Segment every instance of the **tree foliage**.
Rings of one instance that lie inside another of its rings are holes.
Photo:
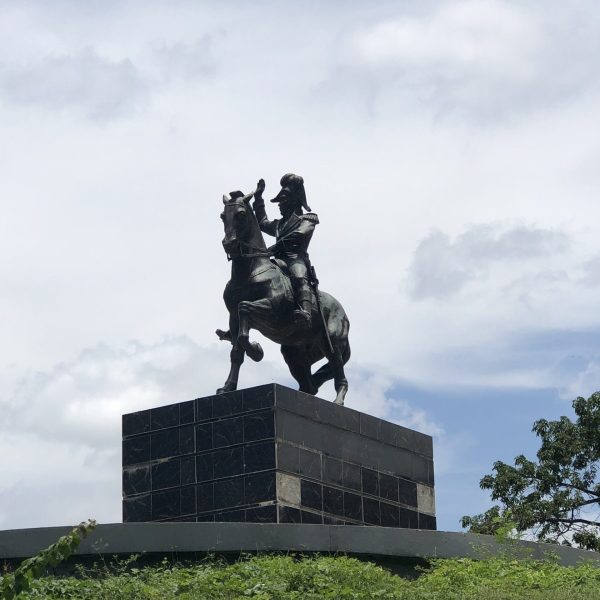
[[[512,466],[498,460],[493,466],[494,473],[484,476],[480,482],[482,489],[490,490],[492,500],[501,502],[481,515],[463,517],[461,523],[472,532],[496,534],[510,522],[517,532],[531,532],[540,541],[576,545],[591,550],[600,550],[600,482],[598,476],[600,457],[600,392],[596,392],[589,398],[578,397],[573,403],[576,420],[572,420],[565,416],[555,421],[539,420],[534,423],[533,430],[542,442],[537,454],[537,460],[530,460],[522,455],[516,457]]]
[[[96,522],[92,520],[81,523],[66,535],[60,538],[53,544],[32,557],[25,560],[14,572],[3,575],[0,579],[0,600],[13,600],[23,593],[30,590],[32,581],[44,575],[48,567],[55,567],[74,553],[83,539],[95,528]]]

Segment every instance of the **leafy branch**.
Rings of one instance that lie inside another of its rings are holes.
[[[68,558],[76,551],[82,540],[94,530],[97,523],[93,520],[81,523],[66,535],[61,537],[53,544],[32,557],[25,560],[16,570],[1,577],[0,582],[0,600],[12,600],[16,598],[23,592],[29,591],[33,580],[43,575],[48,567],[55,567]]]

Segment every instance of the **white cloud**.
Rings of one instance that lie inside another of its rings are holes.
[[[212,54],[213,37],[208,34],[191,43],[177,42],[170,44],[164,41],[153,44],[154,61],[163,80],[167,81],[178,80],[188,83],[213,75],[215,71],[215,61]]]
[[[134,64],[128,59],[114,61],[101,57],[90,47],[74,54],[51,56],[20,64],[0,64],[0,93],[4,100],[14,105],[24,107],[31,106],[54,110],[78,109],[86,116],[98,119],[108,119],[130,115],[147,102],[148,85]]]
[[[369,103],[385,105],[385,95],[396,100],[404,98],[433,111],[437,115],[447,112],[493,120],[541,107],[551,106],[586,89],[596,89],[600,81],[600,70],[582,57],[597,54],[600,44],[595,34],[598,23],[585,17],[585,9],[570,9],[553,2],[548,10],[537,10],[531,4],[494,0],[480,2],[476,0],[456,0],[425,5],[421,10],[402,9],[384,19],[358,26],[344,38],[337,69],[333,71],[331,87],[351,88],[356,86],[368,90]],[[578,28],[578,35],[573,35],[573,28]]]
[[[440,231],[434,231],[421,241],[416,248],[409,270],[409,292],[412,298],[418,300],[428,298],[444,299],[460,291],[470,282],[487,277],[494,265],[506,262],[513,263],[512,271],[514,280],[521,269],[529,263],[540,258],[552,260],[556,254],[564,253],[569,246],[569,238],[564,232],[524,226],[518,226],[506,229],[495,225],[487,224],[472,226],[453,240],[446,234]],[[563,281],[562,277],[554,271],[541,271],[536,273],[537,283]]]
[[[395,67],[402,70],[421,69],[433,70],[438,77],[451,81],[466,74],[479,75],[517,81],[527,76],[527,63],[539,43],[539,37],[533,17],[528,11],[505,2],[490,2],[461,1],[449,3],[438,3],[438,9],[431,14],[401,17],[384,21],[354,33],[352,45],[356,61],[366,66],[381,67]]]
[[[600,285],[600,254],[586,261],[582,266],[582,273],[580,280],[585,286],[594,287]]]

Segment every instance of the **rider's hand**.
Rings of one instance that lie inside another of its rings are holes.
[[[257,185],[256,190],[254,194],[255,198],[260,198],[265,189],[265,182],[262,178],[258,181]]]

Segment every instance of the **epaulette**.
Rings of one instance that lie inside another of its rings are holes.
[[[311,222],[315,224],[319,224],[319,219],[317,214],[315,213],[306,213],[302,215],[302,218]]]

